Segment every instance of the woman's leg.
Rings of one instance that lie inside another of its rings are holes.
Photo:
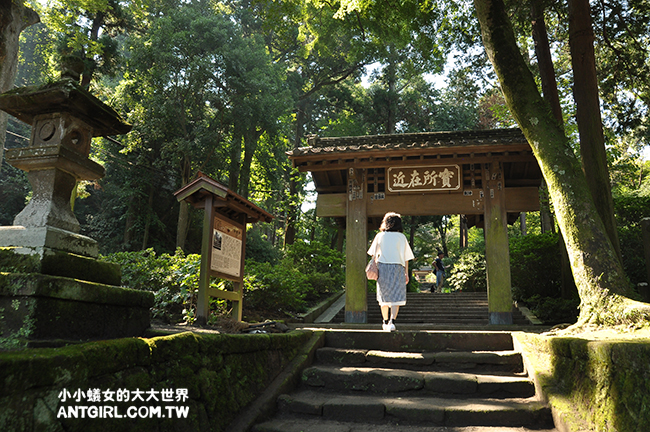
[[[391,311],[391,321],[395,319],[396,319],[399,310],[399,306],[392,306]]]
[[[386,322],[389,320],[389,311],[390,307],[388,306],[381,306],[381,311],[383,320]]]

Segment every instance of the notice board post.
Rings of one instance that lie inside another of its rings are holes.
[[[239,321],[243,319],[243,284],[247,223],[270,222],[273,216],[204,174],[199,173],[199,177],[174,193],[179,202],[187,202],[195,207],[204,209],[199,287],[197,303],[197,322],[204,325],[209,317],[210,297],[230,300],[233,304],[233,318]],[[211,288],[212,277],[233,281],[234,291]]]

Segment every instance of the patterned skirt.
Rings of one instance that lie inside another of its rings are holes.
[[[406,304],[406,286],[405,267],[400,264],[390,264],[378,262],[377,298],[377,300],[380,306],[401,306]]]

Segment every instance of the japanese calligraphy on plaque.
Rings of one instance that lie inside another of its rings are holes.
[[[394,167],[388,168],[387,175],[388,191],[393,192],[418,192],[441,191],[461,191],[462,177],[460,165],[441,165],[439,166],[401,167]]]
[[[227,221],[215,217],[213,231],[212,256],[211,269],[229,275],[236,277],[240,277],[242,252],[243,230]]]

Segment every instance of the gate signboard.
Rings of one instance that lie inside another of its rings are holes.
[[[460,165],[437,165],[435,166],[397,167],[392,167],[388,168],[388,192],[425,192],[448,191],[461,191],[462,177]]]

